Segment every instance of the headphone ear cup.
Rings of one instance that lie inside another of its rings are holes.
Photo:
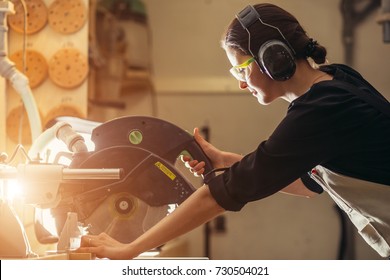
[[[274,80],[280,81],[284,81],[290,79],[295,72],[296,68],[295,58],[291,50],[286,44],[281,41],[277,40],[271,40],[266,42],[260,47],[258,55],[259,64],[263,71]]]

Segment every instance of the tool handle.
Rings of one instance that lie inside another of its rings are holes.
[[[197,142],[194,138],[192,140],[186,148],[192,158],[197,160],[200,161],[204,161],[205,163],[205,170],[204,174],[208,173],[213,170],[214,167],[213,166],[210,159],[208,157],[204,152],[200,145]]]

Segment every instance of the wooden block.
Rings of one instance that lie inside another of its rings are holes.
[[[72,252],[68,254],[68,259],[71,260],[92,260],[96,258],[92,255],[94,254],[88,253],[78,253]]]

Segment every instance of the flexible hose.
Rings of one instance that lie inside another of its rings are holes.
[[[26,109],[29,120],[31,132],[33,142],[42,132],[42,127],[41,120],[37,105],[31,90],[29,86],[29,82],[27,77],[18,70],[16,68],[13,62],[8,59],[5,49],[6,35],[8,29],[6,25],[6,15],[7,11],[5,12],[2,10],[0,13],[0,75],[9,80],[16,91],[20,96]],[[12,11],[13,7],[8,6],[8,12]],[[10,6],[9,2],[6,3]]]

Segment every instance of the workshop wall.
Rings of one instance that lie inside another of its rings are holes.
[[[152,0],[143,0],[147,8],[152,32],[154,81],[157,98],[158,117],[171,121],[190,131],[197,126],[210,128],[210,141],[219,148],[244,154],[254,149],[262,140],[267,138],[284,115],[288,104],[280,100],[268,106],[259,106],[252,96],[238,90],[237,83],[228,72],[230,65],[218,42],[227,25],[237,12],[247,4],[254,4],[258,1],[214,0],[191,1],[187,0],[167,0],[163,2]],[[338,253],[340,237],[340,220],[335,210],[333,202],[325,195],[312,199],[296,198],[279,194],[264,200],[247,205],[240,213],[226,213],[226,231],[222,233],[212,233],[211,238],[210,257],[216,259],[336,259]],[[269,2],[282,6],[297,17],[310,35],[327,47],[329,62],[343,62],[343,49],[341,37],[342,27],[342,18],[339,8],[340,0],[311,0],[293,1],[281,0]],[[382,42],[382,28],[375,20],[377,14],[373,13],[362,23],[356,31],[355,68],[359,71],[390,99],[390,82],[388,76],[390,66],[387,62],[390,58],[389,46]],[[200,228],[180,239],[180,243],[187,242],[185,253],[189,255],[198,256],[204,253],[204,229]],[[354,245],[350,251],[350,257],[358,259],[375,259],[379,257],[361,239],[356,233],[350,237]]]
[[[27,1],[26,6],[28,13],[27,17],[28,23],[25,30],[24,25],[25,15],[22,2],[13,0],[15,14],[10,14],[6,23],[9,27],[8,36],[8,56],[18,70],[26,75],[29,80],[29,84],[37,105],[43,127],[58,116],[65,115],[86,118],[87,114],[88,48],[88,0],[41,0]],[[18,143],[28,148],[31,143],[30,125],[19,94],[14,90],[9,82],[6,88],[6,121],[7,145],[6,150],[10,155]]]

